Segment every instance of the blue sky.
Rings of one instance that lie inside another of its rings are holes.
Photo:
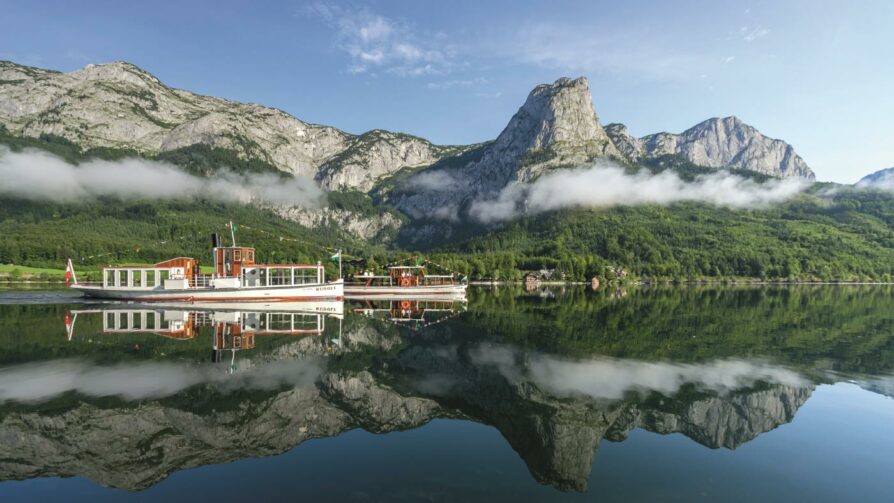
[[[894,2],[884,0],[852,2],[802,1],[574,2],[570,1],[442,2],[409,1],[343,2],[101,2],[5,1],[0,20],[0,58],[69,72],[90,63],[125,60],[142,67],[173,87],[281,108],[303,120],[335,126],[354,133],[381,128],[412,133],[443,144],[471,143],[495,138],[535,85],[565,76],[587,76],[602,123],[624,122],[636,136],[661,131],[679,132],[711,116],[736,115],[768,135],[789,141],[823,180],[853,182],[866,173],[894,165]]]

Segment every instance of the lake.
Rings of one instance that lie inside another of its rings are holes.
[[[177,501],[214,500],[499,501],[893,501],[894,492],[894,289],[884,286],[606,288],[595,292],[576,287],[470,289],[467,301],[352,301],[336,308],[325,305],[202,306],[87,303],[63,291],[0,290],[0,501]]]

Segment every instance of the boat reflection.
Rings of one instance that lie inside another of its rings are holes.
[[[343,302],[331,302],[253,303],[242,304],[220,303],[198,303],[136,306],[128,305],[112,305],[97,309],[74,310],[66,313],[66,334],[69,341],[75,338],[78,317],[97,315],[102,319],[101,334],[152,334],[175,340],[190,340],[197,337],[201,329],[208,329],[211,333],[211,362],[216,363],[221,362],[226,352],[230,353],[230,372],[236,371],[235,356],[238,351],[255,349],[256,336],[287,335],[303,336],[312,335],[322,335],[325,331],[327,318],[337,319],[340,326],[343,315]],[[339,336],[333,343],[340,344]]]
[[[352,302],[352,313],[417,330],[448,320],[466,311],[466,301],[465,296],[433,296],[398,299],[385,299],[378,297],[354,298]]]

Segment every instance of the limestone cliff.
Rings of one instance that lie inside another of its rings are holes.
[[[733,168],[742,169],[780,178],[795,177],[814,179],[814,174],[800,156],[796,154],[792,146],[781,140],[769,138],[753,127],[734,117],[708,119],[679,134],[662,132],[639,138],[632,137],[624,124],[609,124],[605,129],[619,150],[632,161],[671,155],[677,155],[694,164],[715,168]]]

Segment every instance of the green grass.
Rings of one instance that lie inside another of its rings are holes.
[[[17,270],[23,274],[38,275],[44,273],[54,275],[64,275],[64,269],[22,266],[9,264],[0,264],[0,274],[5,273],[11,273]]]

